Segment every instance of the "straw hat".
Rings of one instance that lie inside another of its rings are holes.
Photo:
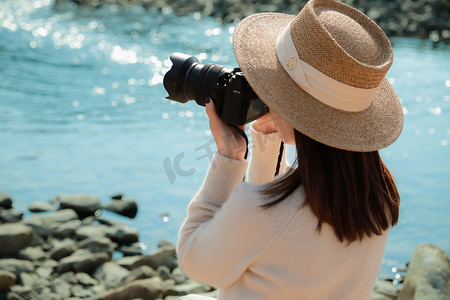
[[[382,30],[367,16],[346,4],[332,0],[310,0],[297,16],[277,13],[262,13],[249,16],[240,22],[234,31],[233,40],[234,51],[238,64],[253,90],[268,106],[299,131],[313,139],[330,146],[351,151],[375,151],[388,146],[394,142],[400,134],[403,126],[403,113],[401,104],[397,95],[385,76],[392,63],[393,55],[391,44]]]

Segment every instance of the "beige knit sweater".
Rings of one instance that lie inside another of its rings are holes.
[[[178,247],[178,257],[181,268],[192,278],[209,284],[220,289],[219,298],[223,300],[234,299],[280,299],[284,300],[297,299],[359,299],[371,299],[371,291],[380,268],[387,232],[382,236],[378,236],[348,245],[337,240],[330,226],[324,225],[320,233],[316,230],[318,221],[308,206],[298,209],[304,200],[304,193],[302,186],[281,203],[270,209],[262,209],[261,205],[267,201],[259,192],[263,183],[273,179],[280,142],[277,134],[265,135],[252,131],[252,156],[248,173],[248,183],[242,182],[248,163],[227,158],[216,153],[212,161],[202,187],[189,204],[187,217],[181,229]]]

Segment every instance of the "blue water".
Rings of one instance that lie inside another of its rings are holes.
[[[8,192],[13,198],[16,209],[25,211],[32,201],[47,201],[60,193],[90,193],[96,195],[106,204],[112,195],[120,192],[139,202],[139,216],[131,220],[103,212],[107,217],[114,218],[139,229],[142,242],[151,250],[164,237],[176,243],[178,229],[185,216],[187,203],[201,185],[213,147],[207,119],[203,109],[194,103],[180,104],[165,100],[166,93],[162,85],[162,77],[169,67],[168,56],[176,50],[198,56],[205,62],[212,62],[230,67],[236,66],[231,41],[234,25],[221,25],[211,18],[204,18],[197,14],[181,17],[174,16],[169,9],[160,13],[137,8],[107,7],[95,10],[78,9],[70,4],[54,8],[51,0],[8,0],[0,2],[0,191]],[[405,116],[404,132],[396,143],[381,153],[396,178],[402,198],[400,224],[391,231],[385,251],[382,276],[391,276],[390,268],[407,262],[418,244],[426,242],[434,243],[450,254],[450,47],[442,45],[434,48],[427,40],[392,38],[395,57],[394,64],[387,75],[402,100]]]

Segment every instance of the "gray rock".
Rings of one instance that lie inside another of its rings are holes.
[[[81,240],[89,238],[96,239],[100,238],[105,237],[108,235],[111,236],[113,235],[115,230],[110,228],[109,226],[98,224],[93,224],[91,225],[83,226],[76,230],[76,235],[78,240]]]
[[[109,255],[106,253],[92,253],[86,250],[82,249],[78,249],[73,253],[69,256],[61,259],[58,266],[58,272],[63,273],[72,270],[76,272],[84,272],[89,273],[96,269],[100,265],[105,262],[109,260]]]
[[[166,239],[162,239],[164,240],[160,240],[158,243],[158,248],[161,248],[167,246],[175,247],[175,245],[170,241]]]
[[[129,256],[117,259],[116,262],[117,263],[121,266],[129,270],[131,270],[140,266],[138,263],[139,260],[143,258],[143,255],[138,255],[136,256]]]
[[[55,207],[49,203],[36,201],[36,202],[31,203],[28,207],[28,210],[31,212],[37,213],[42,212],[47,212],[55,210]]]
[[[399,286],[395,285],[391,282],[383,280],[376,280],[373,290],[372,300],[396,300],[398,296],[400,290]]]
[[[89,237],[79,242],[78,247],[79,245],[79,248],[88,250],[95,253],[99,252],[103,252],[108,253],[110,257],[111,257],[117,245],[114,243],[109,239],[105,237],[93,238]]]
[[[84,286],[87,287],[95,286],[99,284],[99,283],[96,279],[92,278],[89,274],[82,272],[78,272],[80,273],[76,273],[75,275],[79,283]]]
[[[74,297],[83,298],[91,298],[95,297],[95,299],[98,299],[94,296],[96,296],[93,292],[87,289],[81,285],[72,285],[70,291],[71,289],[71,292]]]
[[[48,254],[41,249],[43,248],[37,247],[27,247],[27,248],[20,250],[17,255],[18,258],[21,259],[32,261],[43,261],[48,258]]]
[[[428,299],[439,300],[450,299],[450,258],[443,250],[436,246],[431,244],[421,244],[415,249],[406,274],[402,290],[401,289],[398,300],[417,299]]]
[[[137,266],[147,265],[153,268],[153,269],[157,269],[159,266],[163,265],[167,266],[171,270],[175,269],[178,265],[176,257],[176,250],[174,246],[165,246],[153,251],[148,253],[149,254],[144,255],[135,262],[132,266],[132,268],[139,267]]]
[[[44,215],[40,214],[36,214],[24,219],[24,224],[28,224],[32,223],[50,227],[51,228],[55,228],[61,224],[65,223],[70,221],[79,219],[77,213],[72,209],[64,209],[53,212]]]
[[[8,194],[4,192],[0,192],[0,207],[7,209],[8,209],[12,208],[12,200],[9,194]]]
[[[164,280],[170,279],[171,277],[171,273],[170,269],[166,266],[164,265],[162,265],[158,267],[156,271],[158,272],[160,277]]]
[[[6,209],[4,210],[0,210],[0,221],[3,223],[15,223],[21,221],[23,217],[23,212],[12,209]]]
[[[38,276],[38,274],[31,272],[25,273],[27,272],[22,272],[19,277],[20,279],[21,284],[25,286],[29,286],[33,288],[36,292],[40,293],[39,290],[43,291],[46,287],[47,289],[50,284],[49,279]],[[50,292],[50,289],[44,291],[49,292]]]
[[[64,299],[65,299],[71,296],[71,289],[70,291],[71,286],[68,282],[60,278],[57,278],[53,280],[50,286],[51,291],[57,294],[63,298]]]
[[[55,237],[63,239],[66,238],[73,237],[76,233],[81,224],[80,220],[74,220],[67,222],[60,225],[56,227],[54,235]]]
[[[59,195],[55,197],[52,201],[58,203],[62,209],[67,208],[75,210],[80,217],[83,218],[94,215],[96,211],[100,209],[101,205],[100,204],[100,199],[94,195],[84,194],[69,194],[65,195]]]
[[[203,293],[211,291],[212,288],[208,285],[207,284],[190,279],[184,283],[180,285],[176,285],[168,289],[164,295],[165,297],[173,295],[177,296],[181,296],[190,294],[194,294]]]
[[[137,229],[129,227],[125,225],[121,225],[123,226],[116,226],[110,227],[110,231],[106,233],[106,236],[119,244],[131,244],[139,241],[139,233]]]
[[[48,287],[45,291],[38,291],[39,295],[33,300],[62,300],[67,298],[64,298],[60,295],[56,293],[50,292],[49,291]]]
[[[7,289],[15,284],[17,278],[15,274],[11,272],[3,270],[0,270],[0,292],[1,292]]]
[[[159,276],[159,273],[155,271],[155,270],[148,266],[141,266],[134,269],[132,269],[126,277],[122,279],[118,286],[122,286],[132,281],[143,279],[151,278],[157,276]]]
[[[105,300],[114,300],[119,299],[123,300],[142,299],[150,300],[158,298],[164,291],[163,288],[163,283],[160,277],[154,277],[152,278],[133,281],[129,283],[122,287],[115,289],[108,293],[101,296],[100,299]]]
[[[57,261],[58,261],[63,258],[68,256],[75,252],[78,248],[74,240],[68,239],[66,239],[61,241],[56,241],[53,243],[53,247],[50,251],[49,254],[51,258]]]
[[[33,299],[37,297],[38,295],[34,292],[32,287],[28,286],[16,285],[14,285],[10,287],[10,290],[14,293],[18,295],[23,299]]]
[[[131,245],[124,245],[120,246],[117,250],[121,252],[124,256],[132,256],[141,255],[142,253],[142,249],[139,243],[135,243]]]
[[[129,218],[133,218],[137,215],[138,207],[136,201],[132,199],[128,199],[126,200],[115,200],[111,201],[108,203],[103,207],[104,209],[115,213]]]
[[[70,271],[63,274],[62,274],[57,278],[59,278],[65,281],[71,285],[74,285],[79,283],[77,278],[74,272],[72,271]]]
[[[180,267],[178,267],[174,269],[171,274],[172,279],[174,279],[176,284],[180,284],[185,283],[188,279],[188,277]]]
[[[8,255],[17,253],[21,249],[26,247],[31,244],[32,234],[32,229],[28,226],[22,224],[16,223],[18,224],[4,224],[0,225],[0,255]]]
[[[129,275],[129,271],[121,266],[114,262],[106,262],[97,268],[93,274],[94,278],[105,285],[109,289],[117,287],[120,282]]]
[[[8,292],[7,296],[7,300],[23,300],[25,299],[18,294],[14,292]]]
[[[32,228],[34,232],[44,239],[46,239],[51,236],[53,236],[55,231],[53,229],[46,225],[35,222],[27,222],[25,219],[23,223]]]

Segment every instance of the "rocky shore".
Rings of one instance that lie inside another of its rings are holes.
[[[442,41],[450,43],[450,1],[444,0],[341,0],[344,2],[360,10],[377,22],[389,36],[402,36],[428,38],[435,43]],[[114,5],[121,6],[140,5],[149,9],[156,9],[167,12],[172,11],[176,14],[181,15],[192,13],[196,13],[202,16],[210,16],[215,18],[220,22],[228,23],[236,22],[249,15],[260,12],[279,12],[291,14],[297,14],[308,0],[179,0],[56,0],[56,4],[70,1],[82,6],[96,8],[105,5]]]
[[[178,266],[175,246],[170,242],[163,240],[159,242],[158,249],[144,253],[139,240],[139,231],[123,224],[101,217],[101,210],[108,210],[133,219],[138,208],[135,200],[124,199],[122,195],[114,195],[110,202],[103,206],[97,196],[78,194],[57,196],[48,203],[36,201],[27,208],[34,214],[24,219],[24,213],[14,209],[11,197],[6,193],[0,191],[0,300],[25,300],[38,299],[47,300],[78,299],[129,300],[134,299],[151,300],[155,299],[174,300],[185,294],[201,294],[215,297],[217,293],[211,286],[188,278]],[[444,251],[434,245],[424,244],[418,246],[407,269],[398,271],[398,276],[389,280],[377,279],[372,300],[438,299],[450,299],[450,259]]]

